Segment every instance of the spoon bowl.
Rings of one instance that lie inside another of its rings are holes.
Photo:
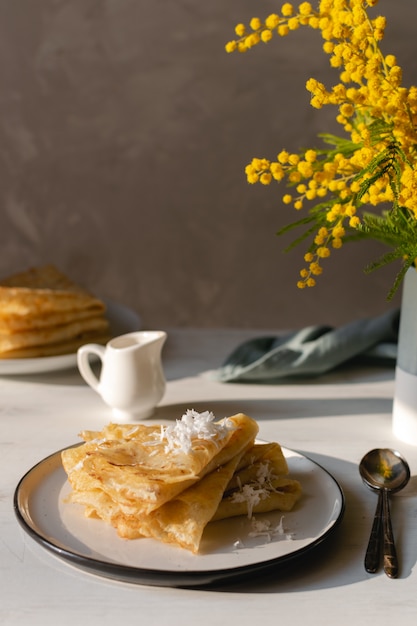
[[[365,570],[371,573],[376,573],[379,563],[381,538],[383,534],[384,556],[384,571],[391,578],[396,578],[398,574],[398,564],[391,522],[388,494],[397,492],[406,486],[410,478],[410,470],[408,464],[399,452],[386,448],[382,449],[373,449],[362,458],[359,467],[360,474],[365,484],[371,489],[379,493],[378,501],[365,558]]]
[[[406,486],[410,478],[410,469],[408,464],[398,451],[385,448],[383,449],[374,449],[367,453],[362,459],[359,466],[360,473],[363,480],[371,489],[376,490],[384,489],[391,493],[397,492]]]

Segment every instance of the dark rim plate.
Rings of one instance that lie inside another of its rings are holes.
[[[254,574],[277,568],[304,555],[327,539],[340,522],[344,514],[345,500],[341,487],[329,472],[307,457],[295,451],[283,448],[292,477],[300,481],[303,487],[303,496],[292,512],[274,512],[255,517],[270,519],[273,528],[282,529],[271,536],[251,536],[252,527],[249,519],[241,517],[215,522],[208,525],[203,537],[201,554],[194,555],[185,550],[147,539],[128,541],[119,538],[113,528],[100,520],[84,518],[82,507],[64,501],[70,490],[66,475],[61,464],[61,451],[56,452],[38,463],[23,476],[16,488],[14,496],[14,508],[18,521],[29,536],[57,557],[79,568],[104,577],[141,584],[177,587],[194,587],[244,579]]]

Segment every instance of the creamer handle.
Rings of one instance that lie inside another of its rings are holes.
[[[105,347],[99,344],[89,343],[91,344],[86,344],[80,347],[77,352],[77,363],[79,371],[84,380],[98,393],[99,391],[99,381],[92,369],[89,358],[90,355],[95,355],[103,362],[105,351]]]

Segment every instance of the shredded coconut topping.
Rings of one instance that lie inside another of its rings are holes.
[[[284,516],[281,516],[279,523],[275,526],[269,518],[258,519],[252,516],[251,523],[251,529],[248,533],[248,538],[264,538],[267,544],[276,536],[281,536],[288,540],[293,540],[293,535],[286,532],[284,525]],[[242,549],[246,547],[244,543],[239,537],[233,544],[235,549]]]
[[[242,486],[238,476],[238,490],[233,493],[231,497],[231,502],[247,502],[248,517],[250,520],[253,516],[253,508],[258,505],[261,500],[267,497],[271,491],[275,491],[271,483],[274,477],[268,462],[260,464],[256,474],[256,479],[257,480]]]
[[[249,534],[250,537],[260,537],[258,536],[266,537],[269,542],[274,535],[284,535],[285,533],[283,523],[283,516],[282,516],[278,525],[274,527],[269,519],[258,520],[252,517],[252,530]]]
[[[161,441],[167,440],[165,451],[168,452],[177,450],[186,453],[192,452],[193,441],[198,440],[211,440],[217,442],[223,440],[234,426],[230,419],[225,419],[220,422],[214,423],[215,418],[212,412],[206,411],[201,413],[189,408],[180,420],[176,420],[175,425],[170,425],[165,427],[161,426],[161,433],[160,437]]]
[[[257,484],[245,484],[240,490],[233,493],[231,497],[231,501],[236,503],[245,502],[247,503],[248,514],[248,518],[251,519],[253,514],[253,509],[263,498],[267,497],[268,493],[267,489],[261,487]]]
[[[256,476],[257,482],[261,485],[266,485],[270,486],[274,476],[271,470],[270,464],[267,462],[260,463]]]

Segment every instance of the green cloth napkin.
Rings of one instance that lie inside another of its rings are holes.
[[[396,365],[398,333],[400,310],[395,309],[375,318],[358,320],[338,328],[327,326],[313,326],[282,336],[265,336],[252,339],[238,346],[215,373],[215,378],[223,382],[277,382],[281,379],[300,376],[319,376],[353,359],[359,359],[363,362],[369,362]]]

